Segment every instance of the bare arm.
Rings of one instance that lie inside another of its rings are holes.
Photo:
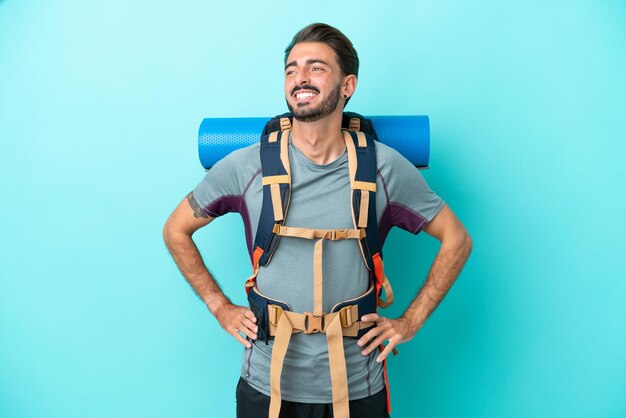
[[[363,354],[368,354],[387,339],[389,343],[377,360],[382,361],[397,344],[410,340],[422,326],[426,320],[444,298],[460,273],[471,251],[472,241],[464,227],[448,206],[444,205],[442,209],[430,223],[425,227],[424,231],[438,239],[442,244],[432,265],[427,278],[417,295],[403,315],[397,319],[389,319],[374,314],[363,316],[362,321],[376,321],[377,325],[359,340],[359,345],[364,345],[373,339],[363,351]]]
[[[246,347],[250,344],[238,333],[240,332],[251,338],[256,339],[257,328],[255,324],[256,320],[251,310],[247,308],[233,305],[220,288],[205,265],[199,251],[192,238],[193,232],[209,224],[214,218],[205,214],[190,193],[177,207],[166,222],[163,231],[164,240],[181,272],[196,293],[207,306],[209,310],[218,320],[221,326]]]

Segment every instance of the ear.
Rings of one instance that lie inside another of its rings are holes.
[[[356,87],[358,79],[357,79],[356,75],[352,74],[344,77],[341,88],[341,97],[345,96],[350,97],[354,94]]]

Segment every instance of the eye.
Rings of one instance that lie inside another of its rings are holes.
[[[295,70],[291,69],[287,70],[286,69],[285,76],[293,76],[295,74]]]
[[[313,66],[311,70],[314,72],[318,72],[323,70],[323,68],[318,66],[315,66],[314,68]]]

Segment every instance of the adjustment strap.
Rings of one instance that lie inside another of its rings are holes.
[[[332,313],[327,315],[329,323],[326,329],[326,335],[328,344],[331,384],[333,407],[333,416],[336,418],[349,418],[348,384],[343,343],[343,337],[341,323],[338,313]]]
[[[323,312],[322,297],[323,299],[323,268],[322,261],[323,245],[324,237],[315,242],[314,251],[314,264],[313,268],[314,284],[314,295],[313,315],[320,317]]]
[[[259,268],[259,260],[263,253],[263,249],[259,247],[256,247],[253,253],[253,261],[252,259],[253,272],[251,276],[247,279],[245,283],[245,288],[247,294],[251,288],[255,286],[256,282],[256,278],[258,274]]]
[[[350,118],[349,123],[349,130],[357,132],[360,131],[360,119],[358,118]]]
[[[362,190],[361,193],[360,205],[359,216],[358,227],[363,229],[367,227],[368,223],[368,219],[369,205],[370,192],[366,190]]]
[[[357,160],[356,151],[353,140],[351,136],[348,131],[343,131],[343,135],[347,150],[350,184],[351,182],[351,188],[354,189],[354,182],[356,178],[357,164],[358,164]]]
[[[356,132],[358,142],[358,146],[361,147],[367,147],[367,142],[365,134],[362,132]]]
[[[285,117],[284,118],[280,118],[280,125],[281,131],[283,131],[291,129],[291,123],[289,119],[290,118]]]
[[[329,362],[331,381],[331,387],[333,403],[333,415],[337,418],[349,418],[349,407],[347,374],[343,344],[343,335],[346,335],[341,311],[351,316],[355,314],[358,319],[358,313],[352,313],[359,308],[355,305],[343,308],[340,312],[329,313],[318,318],[323,327],[326,334],[329,352]],[[311,314],[299,314],[284,310],[278,305],[268,305],[268,309],[271,329],[272,322],[277,321],[277,326],[272,334],[275,338],[272,353],[270,369],[270,389],[271,393],[269,413],[269,418],[278,418],[281,406],[281,378],[285,355],[290,342],[291,334],[303,331],[306,326],[310,322]],[[359,322],[351,324],[349,328],[353,328]],[[366,326],[374,324],[368,322]]]
[[[288,175],[277,175],[273,176],[270,176],[262,177],[262,185],[283,184],[290,184],[290,179]]]
[[[276,183],[270,185],[270,189],[273,208],[274,218],[275,222],[284,220],[284,215],[281,195],[280,190],[280,185]]]
[[[374,273],[376,281],[376,287],[377,305],[382,308],[384,308],[390,305],[394,302],[394,296],[392,288],[390,283],[384,271],[383,261],[378,252],[372,256],[372,258],[374,265]],[[385,291],[385,299],[380,298],[379,293],[382,287]]]
[[[274,224],[273,233],[274,233],[280,236],[284,236],[308,239],[324,239],[331,240],[356,239],[361,239],[365,237],[365,231],[360,229],[338,229],[330,230],[295,227],[291,227],[278,224]]]
[[[263,186],[268,185],[270,186],[270,190],[275,222],[283,221],[285,218],[285,214],[283,210],[283,200],[280,185],[285,183],[289,187],[291,183],[290,172],[290,166],[288,152],[288,147],[290,135],[290,130],[286,129],[281,132],[276,131],[271,133],[268,139],[269,143],[277,142],[280,134],[280,159],[287,174],[283,175],[267,176],[262,178],[262,182]],[[282,119],[281,121],[281,128],[282,126]]]
[[[279,418],[281,403],[281,378],[284,359],[288,348],[292,332],[292,326],[287,315],[281,315],[278,321],[278,326],[276,332],[272,353],[270,368],[270,388],[271,394],[269,412],[269,418]]]
[[[292,329],[292,333],[297,333],[301,332],[308,334],[319,332],[325,333],[332,318],[329,314],[317,316],[310,312],[299,313],[283,310],[280,306],[269,303],[267,307],[268,312],[269,332],[270,336],[276,336],[278,324],[282,316],[288,316]],[[342,329],[342,335],[349,337],[357,337],[360,330],[368,328],[376,324],[373,322],[365,322],[359,321],[358,305],[350,305],[344,307],[339,311],[332,314],[338,314]]]
[[[394,296],[392,288],[390,282],[385,274],[382,281],[382,286],[385,292],[385,299],[383,300],[382,298],[378,298],[378,306],[382,308],[385,308],[390,305],[393,304],[394,300]]]

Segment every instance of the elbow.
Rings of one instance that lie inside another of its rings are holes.
[[[473,248],[473,241],[467,230],[463,227],[460,234],[459,241],[458,239],[459,244],[458,244],[462,254],[463,254],[466,260],[469,256]]]
[[[164,225],[162,231],[162,235],[163,239],[166,244],[167,245],[170,235],[170,230],[169,223],[168,225],[169,219]]]
[[[473,241],[471,237],[465,228],[463,227],[457,229],[454,233],[447,235],[442,241],[442,245],[450,246],[448,248],[453,248],[460,253],[465,254],[466,259],[469,256],[473,248]]]
[[[175,234],[175,228],[174,228],[172,223],[171,218],[168,218],[163,227],[162,232],[163,239],[166,245],[169,247],[172,240],[172,238]]]

